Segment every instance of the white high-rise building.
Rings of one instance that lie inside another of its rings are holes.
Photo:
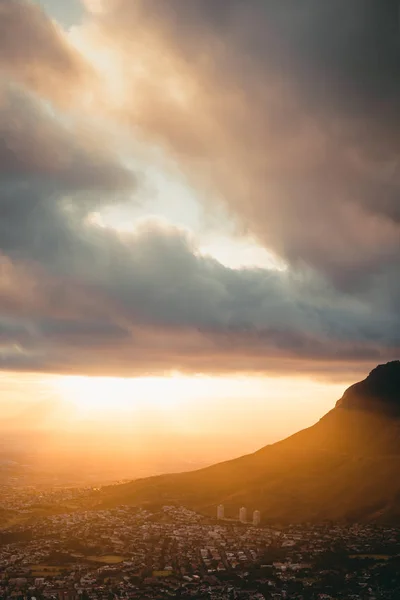
[[[247,521],[247,509],[244,507],[242,507],[239,512],[239,519],[242,523],[246,523]]]
[[[217,519],[224,519],[224,505],[220,504],[217,508]]]
[[[254,526],[258,526],[259,525],[261,520],[261,516],[260,511],[256,510],[253,513],[253,524]]]

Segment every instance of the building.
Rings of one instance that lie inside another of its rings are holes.
[[[246,523],[247,521],[247,509],[244,507],[242,507],[239,512],[239,519],[242,523]]]
[[[71,589],[67,590],[63,589],[65,590],[58,590],[57,594],[58,600],[76,600],[77,598],[77,592],[75,589]]]
[[[220,504],[217,508],[217,519],[224,519],[224,505]]]
[[[258,526],[259,525],[261,520],[261,516],[260,511],[256,510],[253,513],[253,524],[254,526]]]

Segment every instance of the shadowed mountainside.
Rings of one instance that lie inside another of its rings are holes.
[[[264,521],[307,521],[327,519],[371,520],[394,521],[400,520],[400,388],[400,361],[377,366],[365,380],[350,387],[332,410],[313,426],[277,443],[267,446],[252,454],[193,472],[160,476],[138,480],[127,484],[105,488],[101,495],[101,505],[114,506],[118,504],[144,504],[148,502],[177,502],[214,515],[216,504],[223,503],[229,516],[236,516],[239,507],[245,505],[249,510],[260,509]]]

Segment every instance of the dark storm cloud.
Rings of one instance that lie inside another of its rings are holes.
[[[52,319],[38,320],[36,323],[38,333],[48,340],[66,340],[70,339],[74,344],[84,343],[88,346],[92,345],[95,346],[102,343],[114,343],[123,341],[129,338],[129,332],[115,324],[102,321],[97,322],[87,318],[87,320],[60,320]]]
[[[58,257],[70,260],[80,260],[74,253],[75,237],[71,222],[86,215],[88,208],[111,202],[123,192],[134,191],[137,180],[135,174],[121,165],[118,157],[109,149],[98,148],[89,128],[74,123],[64,124],[61,115],[47,109],[40,100],[26,91],[11,85],[2,85],[0,91],[0,245],[5,254],[39,261],[49,254],[54,261]]]
[[[26,342],[30,336],[28,331],[24,323],[10,319],[2,319],[0,322],[0,345],[9,344],[16,344],[22,342]]]
[[[185,371],[279,371],[277,360],[321,361],[334,363],[346,360],[371,363],[394,354],[400,345],[396,316],[380,313],[369,319],[367,306],[338,296],[314,277],[299,279],[292,273],[273,272],[257,269],[238,271],[226,268],[215,260],[197,255],[189,238],[181,231],[147,222],[136,233],[121,236],[109,230],[73,224],[74,250],[80,261],[59,259],[70,251],[63,246],[63,237],[58,238],[58,252],[40,252],[42,265],[47,278],[37,274],[36,299],[29,308],[29,293],[24,293],[30,336],[27,344],[2,356],[8,369],[14,359],[16,370],[30,360],[42,365],[42,371],[126,374],[160,372],[175,368]],[[60,299],[64,289],[68,296],[60,305],[53,302],[51,273],[63,273],[58,283]],[[3,314],[12,314],[15,320],[21,308],[3,306]],[[30,239],[25,244],[26,257],[38,251],[37,240],[30,249]],[[51,247],[51,239],[42,237],[41,242],[47,250]]]
[[[109,149],[96,147],[96,141],[89,127],[85,128],[82,124],[63,123],[63,117],[27,91],[12,85],[0,85],[0,176],[4,183],[16,181],[20,183],[31,179],[38,183],[42,179],[44,187],[53,185],[58,191],[91,190],[117,191],[131,188],[134,182],[133,174],[122,166]]]
[[[5,369],[124,375],[164,372],[173,369],[219,373],[225,371],[317,371],[336,377],[351,364],[371,364],[394,357],[400,348],[399,277],[397,270],[400,239],[398,203],[400,143],[397,136],[399,90],[394,74],[398,65],[398,45],[390,13],[395,5],[355,0],[288,2],[239,1],[109,0],[109,11],[92,23],[126,67],[126,102],[111,115],[167,149],[197,184],[224,199],[243,226],[290,262],[286,272],[258,269],[232,270],[198,253],[194,242],[184,231],[149,220],[128,235],[90,224],[89,216],[98,206],[114,201],[118,192],[132,190],[137,180],[121,166],[116,155],[88,141],[79,128],[25,90],[3,85],[0,107],[0,311],[0,367]],[[30,6],[13,0],[3,12],[15,34],[23,27],[34,27],[26,36],[38,64],[66,73],[69,86],[80,68],[61,34]],[[1,42],[9,56],[0,65],[11,77],[42,92],[42,85],[19,75],[26,48],[16,48],[9,34]],[[136,55],[148,67],[140,81],[134,77]]]
[[[332,279],[338,287],[352,291],[368,286],[369,278],[397,262],[400,251],[399,239],[400,145],[398,133],[400,122],[400,48],[398,26],[398,3],[390,0],[285,1],[197,0],[185,4],[178,0],[135,2],[109,0],[109,10],[98,24],[104,36],[124,54],[143,57],[151,44],[161,56],[159,72],[156,59],[149,59],[150,80],[132,83],[132,94],[121,117],[142,127],[149,137],[163,143],[184,164],[196,183],[211,184],[245,226],[294,265],[306,263]],[[171,77],[176,79],[189,94],[186,102],[168,93]],[[141,90],[144,100],[138,109]]]

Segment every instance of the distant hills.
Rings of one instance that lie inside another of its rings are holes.
[[[350,387],[332,410],[313,426],[277,443],[267,446],[252,454],[192,472],[159,476],[139,480],[122,485],[104,488],[100,498],[101,505],[109,507],[121,504],[180,503],[214,516],[217,504],[224,503],[227,515],[235,516],[240,506],[246,506],[249,510],[260,509],[263,522],[289,522],[331,520],[347,520],[400,521],[400,360],[376,367],[365,380]]]

